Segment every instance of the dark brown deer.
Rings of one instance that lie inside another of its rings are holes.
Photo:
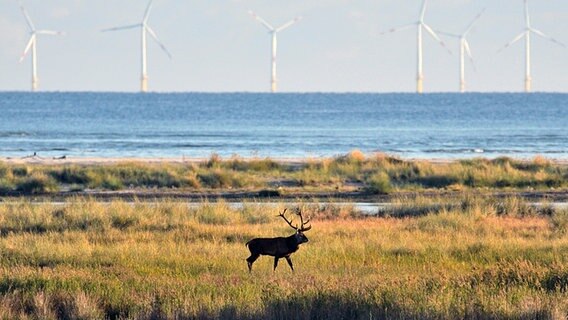
[[[246,243],[251,253],[250,257],[246,259],[248,263],[249,272],[251,272],[253,263],[258,259],[260,255],[274,256],[274,271],[276,268],[280,258],[285,258],[291,269],[294,270],[290,255],[298,250],[300,244],[308,242],[308,239],[303,232],[310,230],[311,226],[305,226],[310,220],[304,221],[300,210],[297,214],[300,218],[300,227],[292,225],[292,220],[289,221],[285,216],[286,208],[284,211],[278,215],[284,219],[288,224],[291,227],[296,230],[296,233],[288,237],[264,238],[255,238]]]

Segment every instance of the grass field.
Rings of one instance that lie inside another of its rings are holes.
[[[538,156],[528,162],[508,158],[460,160],[441,163],[423,160],[403,160],[383,154],[365,155],[356,150],[346,155],[330,159],[308,160],[298,163],[279,162],[269,159],[244,159],[237,157],[222,159],[214,154],[208,161],[181,163],[155,163],[133,162],[106,164],[24,164],[0,163],[0,195],[20,194],[27,195],[56,193],[62,191],[106,190],[113,191],[129,189],[175,190],[255,190],[266,189],[282,193],[298,191],[330,191],[339,192],[359,190],[372,194],[383,194],[398,191],[443,190],[460,191],[478,189],[507,190],[540,190],[554,188],[568,188],[568,166]]]
[[[285,206],[270,207],[249,203],[240,209],[233,209],[226,203],[203,203],[195,207],[171,200],[154,203],[99,202],[82,198],[70,199],[64,205],[34,204],[24,200],[0,203],[0,318],[53,319],[57,318],[76,319],[126,318],[135,319],[370,319],[391,318],[440,319],[487,318],[564,319],[568,314],[568,210],[546,205],[534,207],[516,198],[500,200],[467,194],[454,200],[415,198],[401,199],[375,217],[361,216],[353,206],[301,205],[305,214],[312,216],[313,229],[306,233],[310,241],[292,256],[296,270],[293,274],[284,262],[273,273],[271,257],[260,257],[249,275],[245,260],[249,253],[244,243],[252,238],[289,235],[293,231],[275,214]]]

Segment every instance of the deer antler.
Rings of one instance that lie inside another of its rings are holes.
[[[286,215],[284,215],[287,210],[287,208],[285,208],[282,213],[279,213],[279,216],[283,218],[287,223],[290,227],[296,230],[298,230],[298,229],[297,225],[296,227],[292,225],[291,220],[290,221],[284,216]]]
[[[301,224],[300,231],[307,231],[311,229],[311,226],[305,227],[304,228],[305,224],[306,224],[310,222],[310,218],[308,218],[308,220],[304,222],[301,210],[299,209],[297,214],[300,218]]]

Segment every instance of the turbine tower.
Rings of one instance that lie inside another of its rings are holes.
[[[565,47],[565,45],[555,39],[532,27],[530,21],[529,9],[528,4],[528,0],[524,0],[525,22],[526,23],[525,30],[518,35],[511,41],[504,46],[499,52],[507,48],[518,41],[524,37],[525,39],[525,92],[531,92],[532,88],[531,61],[531,44],[530,40],[531,32],[550,41],[563,47]]]
[[[277,33],[282,31],[287,28],[291,26],[303,18],[301,17],[297,17],[294,19],[285,23],[279,27],[275,28],[270,24],[266,21],[251,11],[249,11],[249,14],[263,25],[269,30],[269,35],[270,33],[272,38],[271,55],[271,92],[273,93],[277,91],[276,61],[277,51]]]
[[[171,60],[172,56],[165,46],[161,43],[153,29],[148,25],[148,21],[150,13],[152,6],[153,0],[150,0],[148,4],[141,23],[130,25],[118,27],[111,28],[102,30],[102,32],[122,30],[128,29],[139,28],[141,29],[141,84],[140,88],[141,92],[148,92],[148,84],[147,61],[147,32],[152,37],[161,48],[169,57]]]
[[[36,92],[39,86],[39,81],[37,69],[37,35],[64,35],[63,32],[47,30],[36,30],[34,25],[29,15],[21,3],[20,2],[20,7],[23,14],[26,20],[28,26],[30,30],[30,38],[19,61],[22,62],[30,50],[31,48],[32,61],[32,65],[31,90]]]
[[[417,93],[423,93],[423,82],[424,78],[423,69],[423,35],[423,30],[425,30],[441,45],[451,54],[451,52],[445,45],[445,44],[438,36],[429,25],[425,23],[424,19],[427,5],[427,0],[423,0],[422,8],[420,13],[419,20],[413,23],[390,29],[389,31],[381,33],[381,34],[391,33],[407,29],[414,27],[417,27],[417,84],[416,88]]]
[[[441,34],[459,39],[460,43],[460,60],[459,89],[462,94],[466,91],[465,70],[465,55],[467,54],[473,65],[473,58],[467,36],[483,13],[484,13],[485,9],[483,9],[473,20],[462,34],[455,34],[439,31],[437,31]]]

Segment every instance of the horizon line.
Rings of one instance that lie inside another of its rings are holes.
[[[530,92],[518,91],[473,91],[469,92],[449,91],[436,91],[419,93],[412,91],[386,91],[382,92],[378,91],[284,91],[278,92],[256,91],[175,91],[154,91],[142,92],[134,90],[130,91],[124,91],[110,90],[106,91],[88,90],[42,90],[34,92],[27,90],[0,90],[0,94],[9,93],[17,93],[40,94],[45,93],[49,94],[58,93],[73,93],[128,94],[137,94],[141,95],[150,94],[252,94],[275,95],[300,94],[396,94],[421,95],[444,94],[469,95],[472,94],[524,94],[528,95],[535,94],[568,94],[568,91],[534,91]]]

